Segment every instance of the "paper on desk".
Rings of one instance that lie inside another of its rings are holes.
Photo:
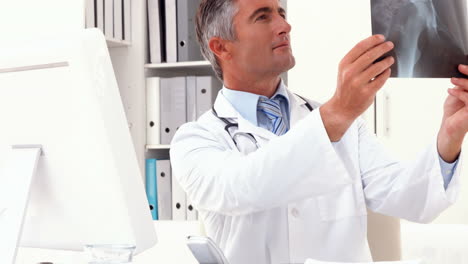
[[[339,262],[327,262],[310,259],[307,259],[305,263],[306,264],[370,264],[374,263],[379,264],[422,264],[424,263],[420,260],[402,261],[381,262],[363,262],[359,263]]]

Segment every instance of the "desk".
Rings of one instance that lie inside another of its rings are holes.
[[[402,255],[403,259],[423,259],[426,264],[468,264],[468,225],[424,225],[402,222]],[[133,264],[152,264],[156,263],[173,264],[198,264],[198,263],[185,245],[185,240],[187,235],[200,235],[199,225],[197,221],[190,222],[156,221],[155,226],[158,237],[158,243],[153,247],[135,257]],[[82,252],[73,252],[50,250],[21,248],[19,250],[16,264],[35,264],[41,261],[54,261],[54,264],[87,264]]]
[[[156,263],[173,264],[198,264],[186,245],[185,240],[188,235],[200,235],[199,224],[197,221],[178,222],[174,221],[154,221],[158,238],[158,242],[154,247],[147,250],[136,256],[132,264],[152,264]],[[35,264],[42,261],[53,261],[54,264],[87,264],[86,258],[83,252],[76,252],[53,250],[23,248],[19,248],[16,264]]]

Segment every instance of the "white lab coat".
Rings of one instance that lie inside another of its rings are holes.
[[[435,142],[429,147],[411,164],[402,164],[391,158],[377,141],[374,135],[367,130],[362,120],[355,121],[339,142],[331,143],[325,129],[316,103],[312,104],[315,110],[310,112],[305,105],[304,100],[288,91],[291,110],[291,128],[288,133],[279,137],[264,129],[253,125],[239,114],[220,92],[214,105],[218,115],[238,124],[239,131],[253,134],[261,147],[256,151],[252,143],[247,137],[239,137],[239,144],[251,149],[240,153],[228,133],[224,130],[225,124],[210,111],[206,113],[197,121],[181,126],[173,139],[170,152],[174,175],[199,211],[208,235],[216,241],[232,264],[302,263],[308,258],[330,261],[345,261],[349,262],[372,261],[367,240],[367,207],[374,211],[418,222],[429,222],[456,200],[459,187],[460,163],[448,188],[445,191]]]

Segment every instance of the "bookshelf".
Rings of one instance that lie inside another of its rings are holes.
[[[120,40],[118,39],[106,38],[107,45],[109,48],[126,47],[131,46],[131,42],[130,41]]]
[[[210,63],[207,61],[192,61],[188,62],[164,63],[152,64],[148,63],[144,65],[145,74],[147,78],[152,77],[157,77],[166,78],[184,76],[212,76],[216,79],[215,74]],[[170,144],[160,144],[156,145],[152,144],[146,144],[146,158],[165,159],[169,159]]]
[[[97,28],[102,31],[106,38],[107,45],[109,48],[122,47],[127,47],[131,45],[132,25],[132,0],[84,0],[84,22],[85,28]]]
[[[149,69],[159,69],[163,70],[172,69],[188,69],[186,70],[195,69],[211,69],[211,64],[207,61],[188,61],[190,62],[185,62],[167,63],[149,64],[145,64],[144,68]]]
[[[170,5],[160,5],[160,1],[152,0],[147,2],[148,13],[147,36],[149,45],[146,51],[146,63],[140,66],[148,80],[146,90],[146,131],[145,158],[148,163],[148,172],[144,173],[152,179],[156,177],[156,183],[159,214],[159,218],[164,220],[171,219],[175,222],[186,222],[196,220],[196,216],[194,208],[184,192],[177,182],[172,169],[169,177],[164,176],[169,172],[170,142],[179,127],[184,123],[194,121],[203,112],[211,107],[213,97],[217,94],[216,90],[221,88],[221,84],[214,84],[215,74],[210,63],[204,60],[200,53],[200,49],[194,37],[194,27],[192,13],[195,17],[195,10],[198,6],[198,1],[177,1],[177,7]],[[146,186],[151,190],[155,189],[154,184]],[[164,16],[158,15],[160,11],[165,12]],[[172,201],[166,197],[172,196]],[[172,212],[172,218],[168,217]],[[160,29],[165,26],[165,30]],[[172,203],[172,207],[167,205]],[[204,78],[208,76],[213,78]]]
[[[169,159],[169,145],[147,145],[146,140],[146,78],[153,76],[163,76],[180,74],[184,71],[192,72],[190,63],[184,66],[178,63],[175,67],[166,68],[161,65],[155,68],[147,67],[149,59],[149,54],[147,28],[147,1],[132,1],[131,12],[132,33],[130,42],[107,39],[109,50],[128,122],[129,129],[131,133],[143,181],[145,181],[145,159],[150,158]],[[183,263],[192,264],[197,263],[185,245],[185,238],[189,235],[199,235],[199,221],[154,221],[155,226],[159,241],[156,246],[140,255],[135,259],[135,263],[159,262],[172,263]],[[210,67],[206,65],[201,71],[205,72],[210,71]],[[199,67],[196,71],[201,72]]]
[[[156,168],[156,173],[150,170],[148,176],[155,174],[158,183],[160,180],[162,184],[157,183],[158,193],[158,204],[164,213],[159,212],[160,219],[167,219],[167,210],[165,205],[168,199],[164,198],[168,180],[164,175],[166,167],[166,163],[170,158],[169,152],[171,147],[169,143],[178,127],[183,123],[194,121],[201,112],[209,109],[208,104],[217,93],[215,89],[221,88],[222,84],[212,85],[216,77],[211,65],[208,61],[203,60],[198,45],[189,32],[181,33],[180,29],[193,28],[191,22],[177,16],[177,41],[172,41],[174,36],[172,26],[173,17],[166,18],[166,37],[160,37],[161,31],[155,20],[162,24],[161,19],[155,15],[154,8],[155,2],[148,2],[148,40],[151,45],[146,51],[146,64],[139,66],[144,70],[146,78],[154,78],[148,81],[146,89],[147,95],[147,130],[145,150],[145,157],[151,165],[155,162],[149,159],[156,159],[156,167],[161,166],[161,173]],[[169,194],[172,198],[172,221],[190,221],[196,218],[193,207],[177,183],[173,174],[171,174],[172,179],[170,183],[172,189]],[[194,3],[190,1],[177,6],[182,8],[175,12],[184,12],[196,7]],[[165,48],[171,43],[175,44],[174,48]],[[170,62],[152,63],[166,60],[179,62]],[[162,40],[166,39],[165,45],[158,43]],[[165,12],[173,13],[166,6]],[[211,76],[208,82],[203,76]],[[190,43],[184,46],[177,43]]]
[[[148,63],[144,65],[145,72],[147,77],[171,77],[182,76],[197,75],[201,76],[204,75],[208,75],[215,76],[210,63],[207,61],[191,61],[187,62],[163,63],[154,64]]]
[[[170,149],[170,145],[146,145],[146,149],[147,151],[150,150],[163,150]]]

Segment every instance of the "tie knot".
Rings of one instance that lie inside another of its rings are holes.
[[[258,111],[262,112],[269,118],[271,122],[270,131],[278,135],[281,135],[288,131],[287,126],[284,121],[281,109],[279,100],[275,99],[270,99],[260,97],[258,103]]]
[[[258,109],[263,112],[272,120],[283,117],[282,116],[280,104],[278,100],[274,99],[262,98],[262,96],[259,100],[258,105]]]

